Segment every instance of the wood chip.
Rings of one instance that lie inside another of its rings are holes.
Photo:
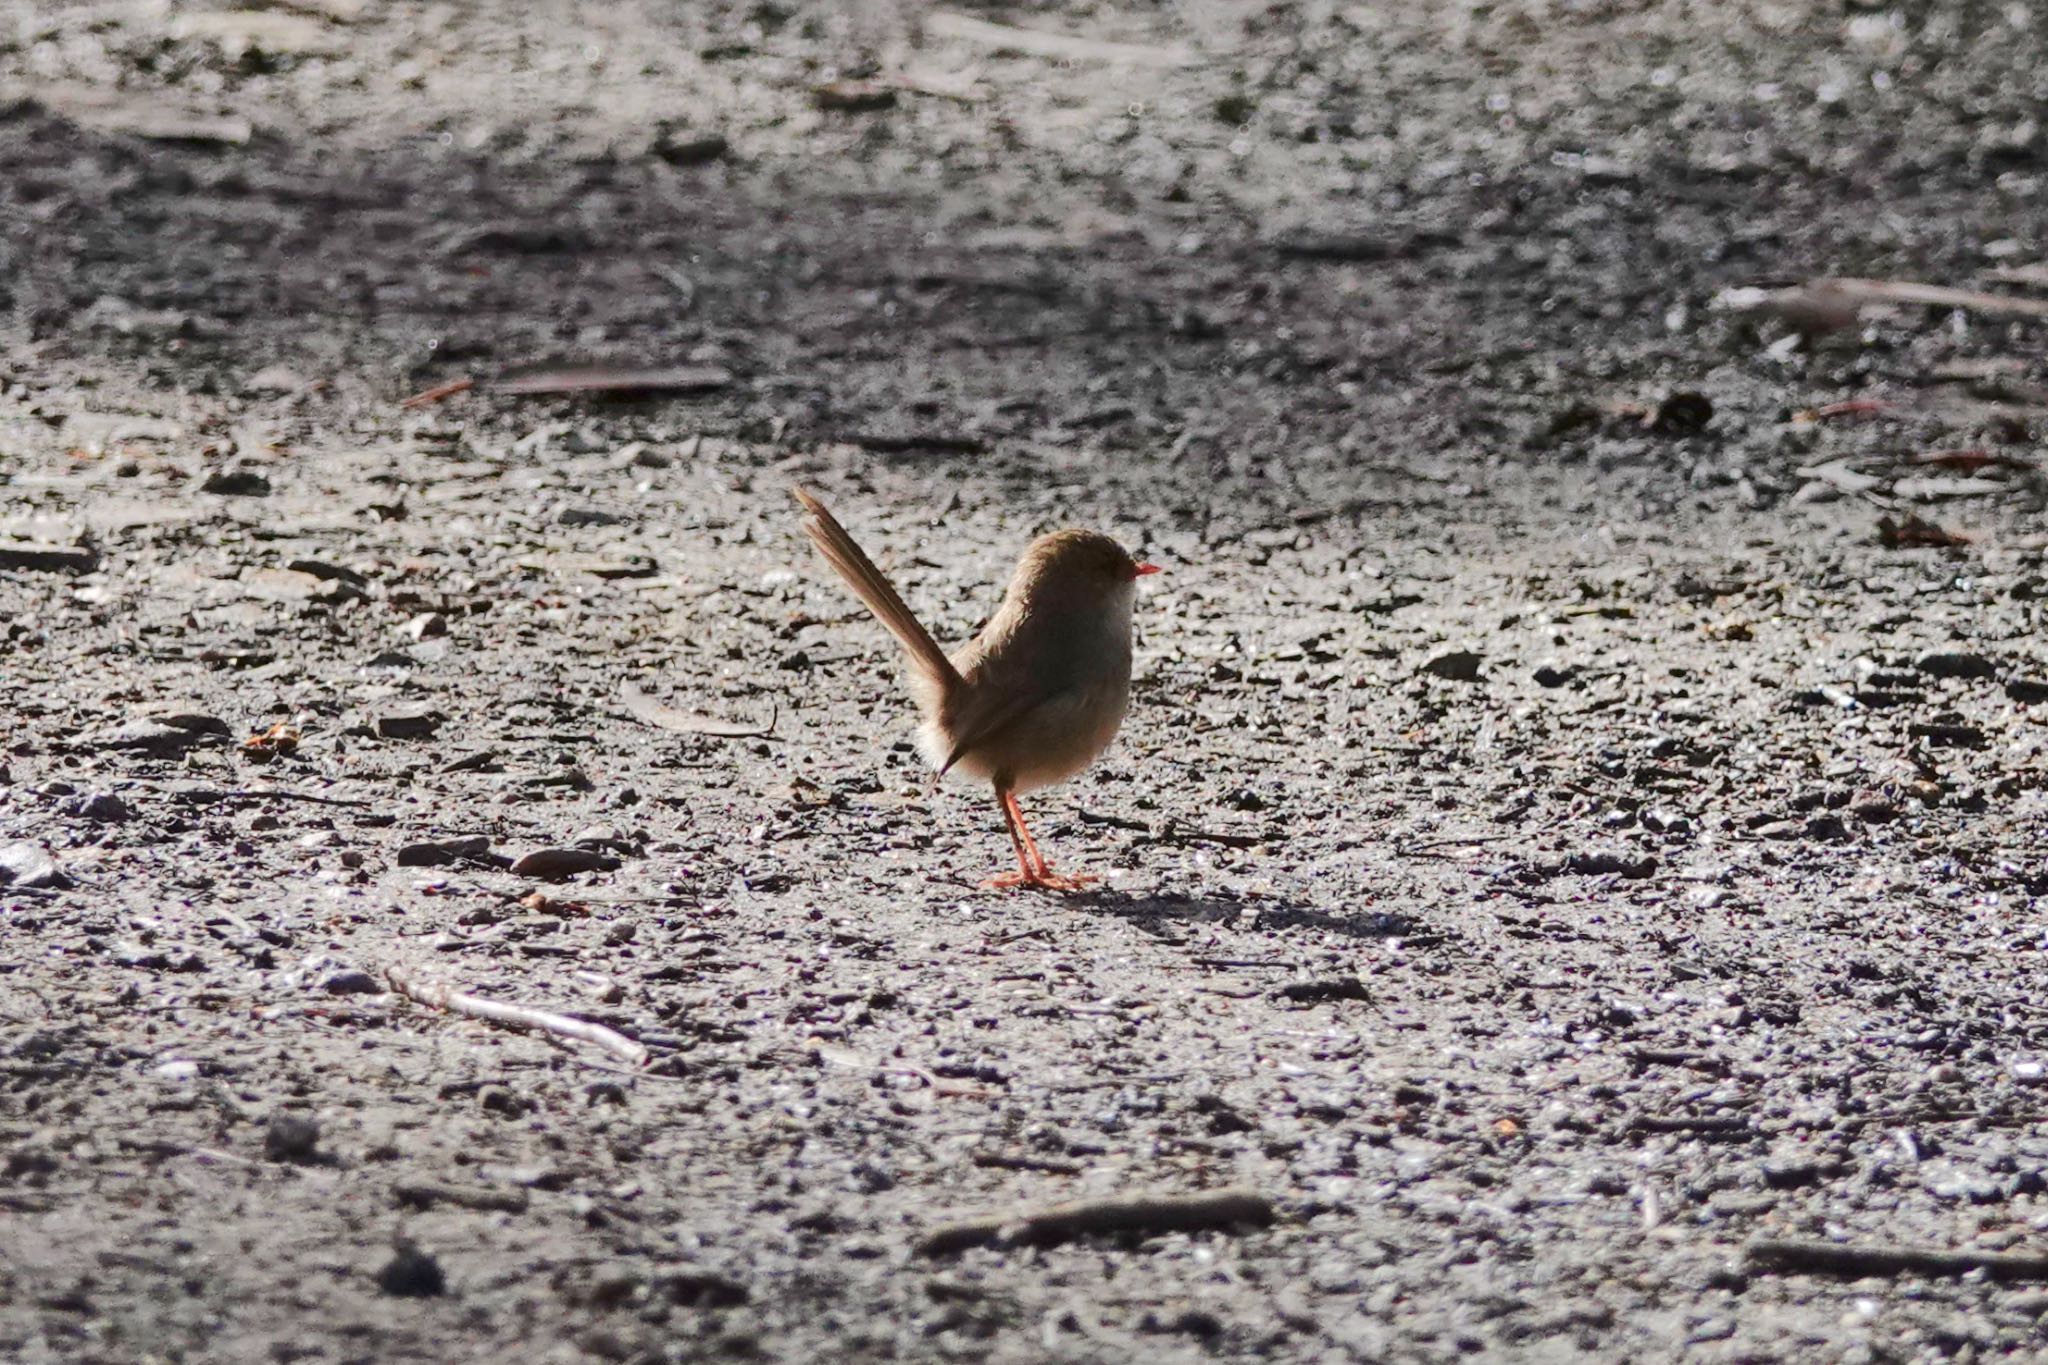
[[[1995,1281],[2006,1282],[2048,1280],[2048,1255],[1962,1250],[1919,1249],[1888,1244],[1881,1246],[1785,1239],[1767,1239],[1750,1244],[1745,1253],[1751,1265],[1766,1271],[1803,1272],[1852,1277],[1910,1275],[1953,1277],[1978,1272]]]
[[[513,863],[509,870],[513,875],[548,880],[558,880],[588,872],[616,870],[621,864],[617,857],[593,849],[575,848],[545,848],[528,853]]]
[[[501,378],[488,384],[489,392],[517,396],[589,395],[610,396],[634,396],[679,395],[706,392],[725,387],[733,381],[731,372],[719,366],[695,366],[632,368],[596,365],[536,368]]]
[[[1227,1230],[1269,1226],[1277,1216],[1267,1197],[1241,1188],[1186,1195],[1167,1194],[1107,1197],[1069,1202],[1034,1211],[986,1215],[938,1226],[918,1243],[917,1253],[928,1256],[946,1255],[981,1245],[1051,1245],[1094,1234],[1153,1235],[1179,1231]]]
[[[19,543],[0,544],[0,569],[46,572],[90,573],[99,566],[99,554],[94,550]]]

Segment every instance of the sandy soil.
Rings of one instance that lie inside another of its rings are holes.
[[[2039,7],[1577,3],[1025,7],[294,2],[252,11],[120,2],[20,6],[0,22],[0,1319],[7,1361],[1979,1360],[2048,1354],[2048,1041],[2041,439],[2048,403],[2038,315],[1894,305],[1808,347],[1770,318],[1714,307],[1723,289],[1854,275],[2044,297]],[[799,480],[826,495],[945,640],[972,632],[1029,536],[1069,522],[1110,529],[1169,570],[1146,582],[1133,715],[1104,762],[1031,806],[1055,858],[1105,877],[1080,897],[980,892],[1007,846],[984,793],[926,788],[888,642],[808,553],[785,490]],[[1095,1198],[1235,1190],[1272,1219],[933,1248],[957,1220]],[[607,1024],[649,1062],[445,1014],[388,991],[390,973]],[[683,390],[601,400],[520,394],[507,378],[564,363],[689,371]],[[1832,1274],[1806,1243],[1961,1257]],[[401,398],[466,377],[476,388],[412,409]]]

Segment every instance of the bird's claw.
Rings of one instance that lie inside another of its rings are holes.
[[[1088,874],[1064,875],[1046,869],[1032,872],[1019,871],[1002,874],[984,880],[979,885],[985,889],[1035,889],[1069,893],[1086,890],[1101,879]]]

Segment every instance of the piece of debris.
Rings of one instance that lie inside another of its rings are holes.
[[[1765,1271],[1798,1273],[1803,1272],[1848,1277],[1915,1275],[1934,1277],[1954,1277],[1980,1272],[1989,1280],[2007,1282],[2048,1280],[2048,1255],[1970,1250],[1919,1249],[1892,1244],[1871,1245],[1787,1239],[1764,1239],[1748,1245],[1745,1254],[1750,1265]]]
[[[123,823],[133,818],[134,811],[119,795],[108,792],[98,792],[82,796],[70,805],[69,814],[99,823]]]
[[[1960,547],[1971,543],[1970,537],[1949,531],[1915,514],[1906,513],[1896,519],[1888,515],[1880,517],[1877,523],[1877,535],[1880,545],[1887,549]]]
[[[1647,878],[1655,872],[1658,862],[1654,855],[1607,851],[1575,853],[1565,861],[1565,870],[1574,874],[1588,876],[1618,875],[1631,880]]]
[[[1990,658],[1980,653],[1953,651],[1934,651],[1919,656],[1914,666],[1918,672],[1939,678],[1986,678],[1996,676],[1999,671],[1998,665]]]
[[[383,987],[377,978],[368,972],[358,969],[342,969],[332,973],[322,980],[321,989],[328,994],[339,995],[373,995],[382,993]]]
[[[1091,1235],[1154,1235],[1182,1231],[1226,1230],[1271,1226],[1276,1214],[1267,1197],[1244,1189],[1226,1189],[1190,1195],[1140,1195],[1078,1200],[1035,1211],[988,1215],[939,1226],[922,1238],[915,1249],[924,1256],[948,1255],[971,1247],[1002,1245],[1051,1245]]]
[[[1447,651],[1437,654],[1421,665],[1419,672],[1444,679],[1465,682],[1476,682],[1480,680],[1483,657],[1476,652],[1461,649]]]
[[[198,486],[198,492],[229,496],[267,496],[272,490],[269,480],[259,472],[248,469],[215,469]]]
[[[375,1277],[378,1288],[386,1294],[401,1297],[435,1297],[446,1293],[446,1276],[438,1261],[409,1240],[402,1240],[397,1243],[393,1256],[380,1268]]]
[[[443,718],[434,711],[407,711],[383,714],[376,717],[373,728],[378,738],[404,740],[429,738],[439,729]]]
[[[1643,425],[1654,434],[1666,436],[1684,436],[1697,434],[1711,422],[1714,412],[1711,402],[1705,395],[1694,391],[1682,390],[1671,393],[1651,407],[1643,416]]]
[[[839,80],[822,83],[811,88],[812,100],[819,109],[834,112],[871,112],[893,108],[897,101],[897,89],[892,85],[875,81]]]
[[[88,548],[51,546],[13,542],[0,545],[0,568],[35,572],[90,573],[99,568],[99,552]]]
[[[345,581],[332,580],[304,571],[288,568],[263,567],[245,570],[240,581],[248,595],[258,600],[285,603],[322,602],[331,604],[363,597],[363,592]]]
[[[318,1160],[319,1123],[313,1116],[299,1114],[278,1114],[272,1118],[266,1129],[264,1140],[264,1154],[267,1159],[274,1162],[294,1164],[308,1164]]]
[[[648,150],[656,157],[675,166],[695,166],[724,159],[730,152],[729,139],[717,134],[684,134],[666,125],[658,130]]]
[[[401,847],[394,858],[398,867],[427,867],[469,862],[490,863],[501,867],[509,865],[509,860],[490,853],[489,836],[477,835],[442,840],[417,842]]]
[[[1937,746],[1978,748],[1986,745],[1988,741],[1984,731],[1975,725],[1929,722],[1913,722],[1908,724],[1908,732],[1912,737],[1924,739]]]
[[[408,971],[394,967],[386,971],[386,978],[395,992],[424,1005],[518,1029],[539,1031],[594,1044],[635,1066],[646,1062],[647,1048],[602,1025],[546,1011],[510,1005],[452,991],[445,986],[433,986],[419,981]]]
[[[289,723],[280,722],[244,740],[241,749],[243,756],[252,762],[267,763],[279,757],[295,753],[302,739],[302,733]]]
[[[2032,705],[2048,702],[2048,680],[2015,676],[2007,680],[2005,687],[2006,696],[2020,704]]]
[[[176,100],[161,89],[129,92],[77,83],[58,89],[45,88],[38,97],[60,114],[95,132],[134,136],[156,141],[246,145],[256,131],[248,119]]]
[[[466,376],[450,380],[409,396],[401,400],[399,406],[403,409],[411,410],[425,407],[472,389],[476,381],[471,377]]]
[[[0,886],[21,890],[42,889],[64,889],[73,885],[72,879],[61,871],[49,853],[38,845],[25,842],[0,847]]]
[[[1890,401],[1879,399],[1857,399],[1841,401],[1795,412],[1790,420],[1794,426],[1811,425],[1842,418],[1884,415],[1897,411],[1897,406]]]
[[[367,588],[370,580],[364,575],[344,566],[321,560],[309,558],[299,558],[291,561],[285,566],[287,571],[305,574],[321,580],[344,583],[356,588]]]
[[[1113,42],[997,24],[941,9],[924,17],[925,34],[985,46],[998,53],[1011,52],[1068,61],[1096,61],[1113,64],[1174,68],[1192,65],[1197,58],[1185,48]]]
[[[417,1210],[427,1210],[442,1204],[486,1212],[525,1213],[530,1205],[530,1197],[524,1189],[503,1190],[424,1181],[408,1181],[395,1184],[392,1193],[400,1205]]]
[[[621,698],[629,713],[645,724],[675,733],[724,738],[764,737],[772,734],[780,711],[771,709],[771,716],[766,723],[736,722],[666,707],[649,697],[633,683],[622,685]]]
[[[903,454],[983,454],[990,448],[985,440],[971,435],[940,432],[910,432],[864,431],[850,434],[842,438],[849,443],[876,453]]]
[[[1272,238],[1269,244],[1275,254],[1287,259],[1334,263],[1368,263],[1408,259],[1421,255],[1427,247],[1450,244],[1440,237],[1424,234],[1288,232]],[[1557,422],[1548,435],[1563,434]]]
[[[1860,318],[1860,300],[1831,280],[1817,280],[1805,285],[1781,289],[1747,287],[1726,289],[1714,297],[1709,307],[1729,312],[1767,316],[1781,321],[1809,347],[1823,337],[1855,328]]]
[[[733,378],[731,372],[719,366],[641,367],[584,366],[538,367],[497,379],[488,385],[489,392],[515,396],[549,396],[580,395],[622,397],[696,394],[729,386]]]
[[[1838,295],[1859,302],[1916,304],[1978,313],[1995,317],[2032,318],[2048,317],[2048,300],[2020,296],[1996,295],[1980,291],[1914,282],[1845,277],[1816,281],[1813,287],[1824,287]]]
[[[581,873],[614,871],[622,864],[619,858],[595,849],[570,847],[566,848],[546,848],[527,853],[511,864],[509,871],[514,875],[547,880],[561,880]]]
[[[1363,981],[1354,976],[1288,982],[1279,986],[1275,993],[1280,998],[1299,1003],[1316,1003],[1339,1000],[1372,1001],[1371,993]]]

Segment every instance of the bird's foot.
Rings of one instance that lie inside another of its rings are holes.
[[[985,889],[1037,889],[1068,893],[1086,890],[1101,879],[1088,874],[1062,875],[1048,868],[1030,872],[1019,871],[1002,874],[982,881],[979,885]]]

